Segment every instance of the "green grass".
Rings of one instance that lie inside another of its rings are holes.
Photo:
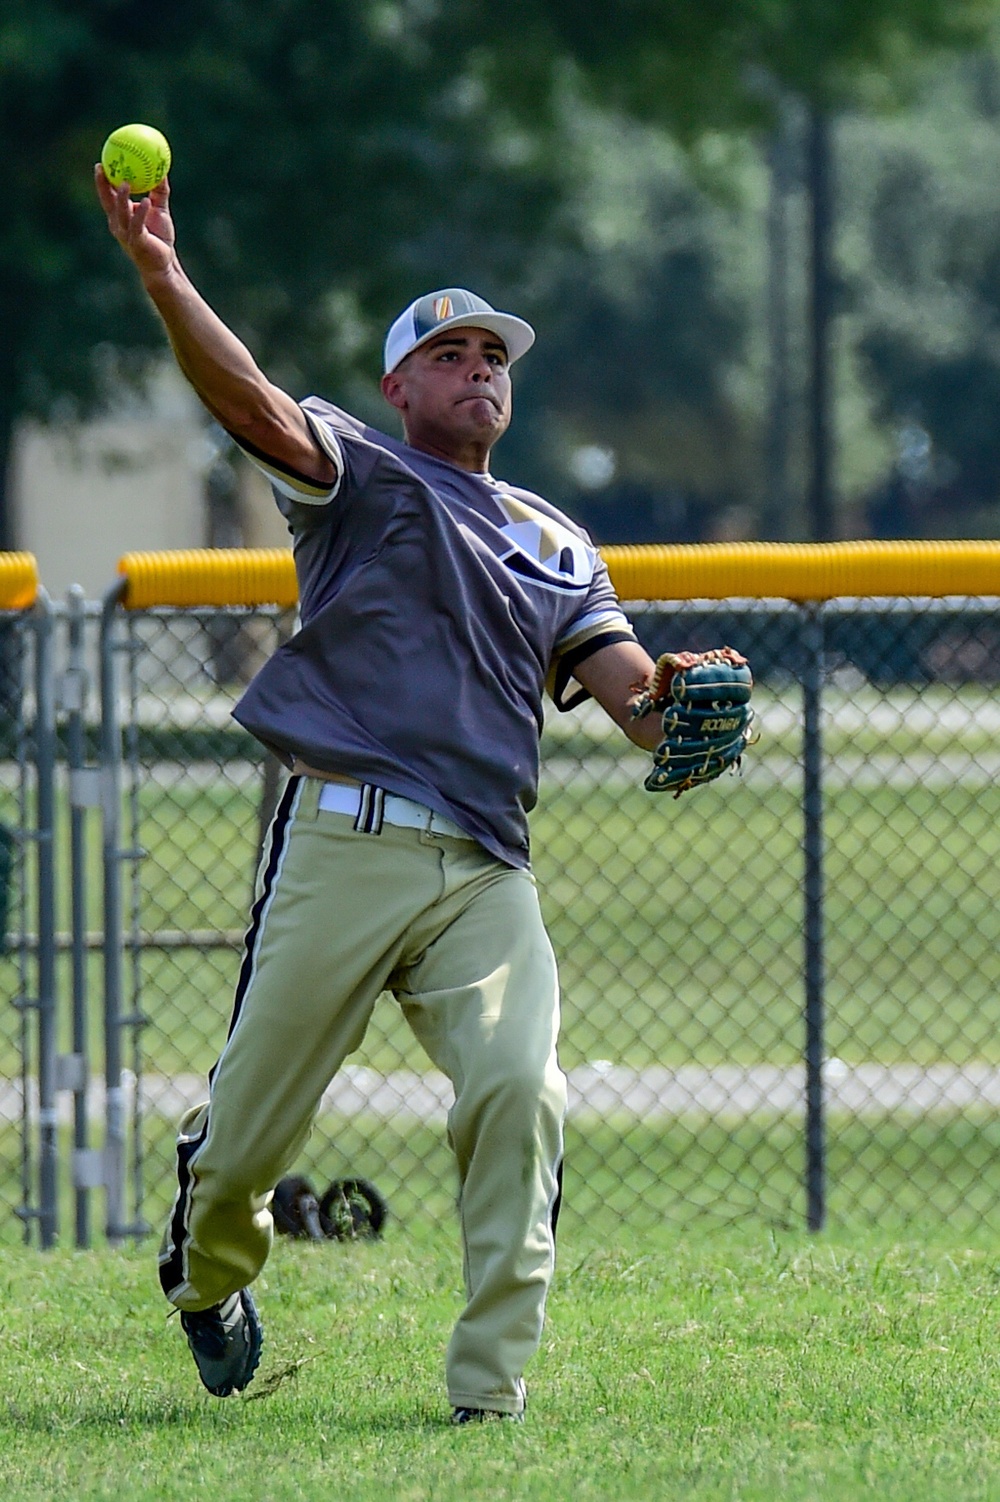
[[[568,1124],[562,1224],[568,1235],[601,1234],[612,1245],[624,1226],[639,1235],[753,1224],[789,1232],[805,1225],[804,1140],[802,1119],[761,1115],[740,1121],[689,1118],[650,1122],[628,1117],[603,1120],[573,1116]],[[927,1117],[829,1118],[826,1193],[829,1224],[835,1231],[869,1223],[901,1238],[948,1228],[956,1236],[995,1232],[1000,1218],[1000,1117],[972,1112]],[[456,1178],[443,1126],[360,1116],[349,1120],[324,1116],[294,1167],[308,1176],[320,1193],[334,1179],[359,1176],[371,1180],[388,1201],[392,1223],[429,1234],[437,1225],[454,1223]],[[174,1191],[174,1122],[151,1112],[142,1123],[145,1195],[135,1206],[131,1173],[128,1179],[128,1218],[140,1213],[156,1237],[165,1220]],[[24,1241],[24,1227],[12,1211],[21,1202],[18,1131],[9,1125],[0,1129],[0,1247],[16,1246]],[[68,1128],[60,1140],[59,1241],[65,1247],[74,1241],[74,1198],[68,1182],[70,1145]],[[104,1194],[89,1192],[91,1239],[96,1246],[103,1241]],[[102,1135],[95,1126],[90,1142],[98,1144]]]
[[[460,1502],[487,1497],[559,1502],[773,1502],[1000,1502],[1000,1267],[994,1245],[1000,1193],[1000,1118],[976,1111],[918,1118],[829,1118],[829,1231],[813,1239],[803,1233],[802,1121],[786,1118],[571,1121],[559,1271],[542,1348],[530,1371],[528,1423],[451,1431],[441,1383],[442,1352],[460,1303],[453,1169],[441,1129],[395,1121],[322,1121],[300,1163],[320,1185],[347,1172],[371,1177],[390,1201],[388,1237],[379,1246],[277,1246],[259,1287],[269,1337],[260,1377],[245,1398],[217,1403],[199,1388],[176,1321],[166,1322],[155,1284],[154,1247],[41,1254],[19,1245],[16,1131],[0,1129],[0,1497],[189,1502],[217,1495],[238,1502]],[[791,1063],[801,1055],[800,814],[798,786],[726,780],[678,802],[655,800],[615,779],[618,763],[568,719],[560,750],[583,758],[575,781],[545,784],[534,824],[536,867],[566,989],[563,1061]],[[1000,788],[929,790],[915,783],[827,790],[828,1050],[848,1060],[1000,1060]],[[139,879],[146,927],[238,927],[245,921],[256,832],[255,788],[193,787],[180,772],[176,787],[143,789]],[[138,998],[149,1018],[140,1042],[150,1070],[205,1072],[224,1038],[238,955],[173,950],[126,965],[127,1004]],[[172,1123],[151,1115],[143,1129],[150,1189],[143,1210],[157,1230],[169,1199]],[[359,1060],[384,1069],[424,1066],[401,1021],[387,1002]],[[887,738],[827,735],[829,753],[920,751],[902,716]],[[17,1073],[16,1012],[0,1010],[0,1069]],[[92,1058],[100,1062],[100,962],[90,963]],[[99,918],[99,836],[90,816],[90,921]],[[61,1243],[72,1237],[71,1191],[61,1184]],[[13,992],[14,964],[0,958],[0,994]],[[92,1221],[99,1241],[103,1196],[94,1193]],[[757,754],[795,755],[793,738]]]
[[[947,1232],[901,1241],[880,1230],[815,1238],[745,1226],[642,1234],[625,1221],[610,1235],[566,1235],[542,1347],[530,1368],[527,1423],[451,1430],[442,1382],[442,1352],[461,1301],[456,1237],[397,1228],[378,1246],[278,1245],[258,1286],[268,1336],[260,1374],[243,1398],[215,1401],[200,1389],[177,1322],[165,1320],[150,1254],[6,1252],[0,1272],[0,1494],[10,1498],[198,1502],[215,1495],[251,1502],[463,1502],[484,1497],[585,1502],[849,1502],[876,1497],[894,1502],[990,1502],[1000,1496],[998,1301],[1000,1269],[991,1246]]]
[[[621,1223],[649,1232],[664,1226],[723,1225],[745,1220],[790,1229],[805,1224],[803,1120],[762,1115],[739,1121],[690,1118],[650,1122],[628,1117],[605,1120],[572,1117],[567,1128],[563,1218],[569,1228],[596,1226],[612,1237]],[[1000,1117],[973,1112],[940,1116],[854,1118],[831,1115],[827,1124],[826,1199],[831,1226],[870,1222],[904,1236],[940,1224],[970,1235],[979,1226],[996,1228],[1000,1217]],[[373,1181],[385,1195],[395,1218],[406,1224],[447,1220],[454,1214],[455,1175],[443,1128],[360,1117],[349,1121],[323,1117],[297,1164],[321,1188],[335,1178],[360,1175]],[[174,1192],[172,1124],[151,1117],[144,1136],[149,1159],[146,1216],[158,1230]]]

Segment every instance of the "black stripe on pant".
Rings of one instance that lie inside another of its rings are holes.
[[[251,909],[250,922],[244,941],[244,955],[236,988],[227,1038],[232,1035],[252,976],[263,918],[281,862],[291,822],[291,811],[301,778],[291,776],[278,804],[269,832],[269,846],[260,892]],[[177,1144],[178,1194],[169,1223],[167,1243],[168,1252],[159,1269],[161,1287],[166,1295],[184,1281],[183,1250],[192,1181],[191,1162],[207,1137],[208,1115],[202,1128],[195,1137]],[[208,1073],[210,1085],[217,1065]]]

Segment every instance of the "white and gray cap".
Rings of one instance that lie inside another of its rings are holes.
[[[532,346],[536,333],[527,322],[511,314],[498,311],[483,299],[465,289],[448,288],[424,295],[413,302],[393,323],[386,338],[384,352],[384,368],[386,375],[394,370],[407,355],[436,335],[448,329],[466,327],[483,328],[497,335],[505,344],[509,363],[513,363]]]

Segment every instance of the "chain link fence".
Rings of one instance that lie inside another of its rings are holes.
[[[54,1205],[58,1162],[56,1105],[55,1038],[56,1021],[54,819],[55,721],[52,666],[52,615],[47,598],[39,588],[34,557],[24,554],[0,554],[0,994],[10,1003],[0,1011],[0,1198],[2,1233],[6,1239],[33,1240],[51,1246],[55,1235]]]
[[[35,958],[28,943],[27,876],[31,818],[29,810],[29,749],[26,716],[29,711],[29,635],[24,611],[0,610],[0,692],[3,696],[0,795],[0,985],[7,1004],[0,1014],[0,1046],[3,1062],[0,1090],[0,1202],[3,1223],[16,1238],[27,1229],[14,1218],[27,1202],[23,1186],[30,1177],[30,1143],[23,1131],[36,1056],[29,1030],[30,1013],[23,1002],[33,994]]]
[[[561,959],[568,1011],[563,1056],[580,1088],[575,1154],[584,1215],[592,1214],[595,1183],[623,1215],[678,1219],[699,1210],[821,1225],[827,1210],[839,1220],[995,1219],[1000,1205],[998,1022],[1000,967],[998,807],[996,606],[981,600],[896,600],[831,601],[818,612],[746,602],[744,608],[649,607],[633,617],[649,651],[733,641],[754,663],[761,739],[746,758],[742,774],[665,805],[638,791],[643,759],[621,754],[593,711],[549,729],[542,805],[536,820],[537,865]],[[818,716],[808,729],[810,677],[817,684]]]
[[[539,804],[532,819],[534,866],[564,985],[562,1061],[571,1082],[564,1215],[593,1224],[752,1216],[783,1225],[843,1221],[990,1223],[1000,1220],[1000,826],[997,784],[1000,653],[997,599],[974,574],[969,592],[863,593],[789,604],[770,583],[757,599],[728,586],[721,597],[632,602],[627,608],[649,652],[732,643],[752,660],[761,735],[738,774],[673,801],[642,790],[647,761],[593,705],[547,719]],[[159,1227],[173,1192],[173,1132],[181,1110],[205,1096],[205,1076],[225,1041],[258,852],[283,774],[228,714],[243,684],[295,624],[292,605],[142,606],[114,591],[101,612],[102,724],[83,736],[96,781],[82,803],[102,807],[103,849],[83,856],[84,878],[103,891],[103,1010],[85,1025],[91,1059],[105,1058],[104,1080],[91,1078],[87,1113],[107,1121],[101,1152],[76,1140],[76,1194],[103,1185],[112,1239]],[[400,1220],[448,1215],[456,1189],[443,1126],[451,1092],[413,1043],[394,1001],[382,997],[364,1044],[331,1086],[298,1170],[321,1191],[332,1180],[358,1176],[374,1182]]]

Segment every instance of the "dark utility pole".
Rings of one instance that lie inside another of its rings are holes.
[[[826,1142],[823,1080],[825,1001],[825,959],[824,848],[821,728],[821,699],[824,670],[823,607],[813,604],[804,613],[804,740],[805,978],[806,1170],[807,1225],[811,1231],[823,1229],[826,1212]],[[808,418],[810,449],[807,518],[810,540],[824,542],[835,537],[832,474],[833,426],[831,404],[832,238],[833,206],[830,120],[822,109],[812,104],[808,114],[806,149],[806,190],[809,207],[809,363]]]
[[[10,499],[10,464],[12,456],[11,425],[7,419],[9,414],[0,407],[0,550],[13,550],[14,544]]]
[[[812,105],[809,110],[806,147],[806,187],[809,209],[809,360],[808,421],[810,441],[810,467],[807,497],[807,517],[810,541],[828,541],[834,537],[832,478],[831,354],[832,283],[831,252],[833,209],[830,120],[822,108]]]
[[[791,105],[780,99],[775,126],[768,146],[769,196],[767,215],[767,266],[768,397],[764,447],[765,498],[761,517],[761,537],[775,541],[788,536],[793,508],[790,469],[792,433],[792,410],[790,344],[790,301],[789,206],[797,175]]]

